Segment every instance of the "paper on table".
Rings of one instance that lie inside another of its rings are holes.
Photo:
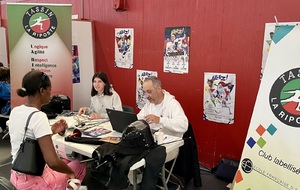
[[[174,136],[168,135],[165,134],[164,137],[163,143],[169,143],[175,141],[183,139],[182,138]]]
[[[59,117],[54,118],[56,119],[50,119],[49,122],[50,125],[54,125],[53,124],[61,119],[67,120],[66,121],[69,128],[72,127],[73,127],[79,123],[77,121],[72,118],[74,117],[63,117],[65,118]]]

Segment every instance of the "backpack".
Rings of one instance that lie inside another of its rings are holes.
[[[151,132],[149,124],[144,120],[138,120],[134,122],[133,122],[127,126],[124,130],[122,134],[122,138],[116,151],[121,154],[126,155],[135,155],[143,153],[144,151],[154,147],[156,145],[154,141],[154,139]]]
[[[129,186],[129,181],[127,177],[130,167],[139,160],[144,157],[145,153],[138,155],[123,155],[116,152],[118,145],[110,143],[104,143],[95,150],[92,157],[95,159],[91,165],[91,176],[95,178],[108,188],[116,190],[120,190],[125,188]]]
[[[135,163],[143,158],[150,153],[152,148],[156,147],[152,134],[150,130],[149,124],[143,120],[138,120],[125,127],[127,128],[123,131],[122,138],[119,144],[105,143],[100,146],[93,152],[92,156],[94,160],[91,166],[91,175],[98,180],[104,185],[109,188],[115,190],[122,189],[128,187],[129,181],[127,177],[130,167]]]
[[[61,114],[63,110],[68,110],[72,109],[70,107],[71,102],[69,97],[65,95],[55,95],[51,98],[50,102],[46,104],[41,107],[41,111],[42,111],[47,114],[48,119],[56,118],[57,114]]]

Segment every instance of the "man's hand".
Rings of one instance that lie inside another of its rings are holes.
[[[150,124],[153,123],[157,123],[157,125],[160,121],[160,117],[157,116],[152,114],[149,114],[146,116],[145,117],[146,122]]]

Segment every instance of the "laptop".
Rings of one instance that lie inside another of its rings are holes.
[[[133,113],[116,110],[110,109],[107,108],[106,110],[111,124],[113,129],[114,130],[118,132],[122,133],[125,128],[130,124],[133,122],[138,120],[137,115]]]

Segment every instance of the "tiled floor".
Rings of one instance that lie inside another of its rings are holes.
[[[189,190],[230,190],[226,186],[229,184],[215,177],[215,175],[210,172],[201,170],[202,186],[197,188],[193,186],[193,182],[191,181],[188,185],[186,189]],[[9,139],[5,139],[7,140],[0,140],[0,175],[9,179],[11,166],[10,146],[10,142]],[[87,174],[86,178],[84,179],[83,184],[87,186],[89,190],[104,190],[108,189],[106,188],[99,182],[98,181]],[[2,139],[2,134],[0,134],[0,139]]]

